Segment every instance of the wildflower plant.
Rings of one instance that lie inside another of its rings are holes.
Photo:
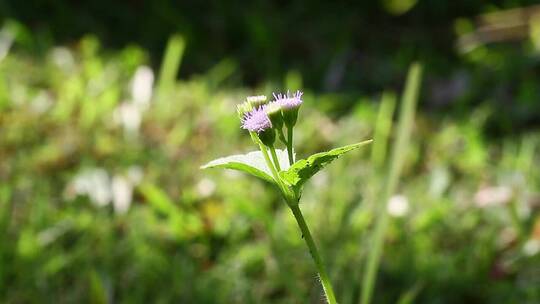
[[[333,149],[329,151],[314,154],[305,159],[296,160],[293,145],[293,131],[298,119],[298,113],[303,101],[302,92],[298,91],[293,94],[273,94],[274,100],[268,101],[267,96],[255,96],[247,97],[246,101],[237,106],[237,112],[241,122],[241,128],[248,131],[254,143],[260,148],[256,151],[241,155],[234,155],[217,159],[208,163],[200,168],[222,168],[238,170],[252,175],[275,185],[294,215],[300,230],[317,268],[322,285],[327,301],[332,304],[337,302],[324,265],[299,206],[303,186],[312,176],[343,154],[370,143],[369,140]],[[274,147],[279,140],[286,148],[281,150]]]

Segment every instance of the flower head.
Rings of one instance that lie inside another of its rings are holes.
[[[250,112],[252,110],[252,106],[247,101],[237,105],[237,111],[238,117],[242,120],[246,113]]]
[[[280,106],[282,110],[283,118],[285,124],[288,128],[292,128],[296,123],[298,115],[298,111],[300,107],[303,102],[301,98],[303,94],[300,90],[291,95],[288,91],[286,95],[279,93],[276,96],[275,92],[273,95],[275,100],[271,104],[276,104]]]
[[[272,124],[265,110],[265,107],[261,106],[263,107],[256,108],[249,112],[245,113],[242,119],[242,128],[250,131],[259,133],[271,128],[272,128]]]
[[[266,102],[267,98],[265,95],[259,95],[257,96],[249,96],[245,99],[249,102],[252,103],[262,103]]]
[[[300,91],[296,91],[295,93],[291,95],[288,91],[287,94],[283,94],[279,93],[277,94],[273,94],[275,100],[274,102],[279,104],[284,109],[294,109],[299,108],[302,103],[303,102],[301,98],[303,94],[304,93]]]

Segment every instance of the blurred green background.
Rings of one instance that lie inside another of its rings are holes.
[[[346,2],[318,1],[102,1],[3,0],[0,9],[0,303],[323,303],[322,291],[314,267],[289,210],[269,185],[233,171],[199,171],[199,166],[216,157],[255,150],[247,134],[240,129],[234,107],[249,95],[270,94],[274,91],[304,89],[305,99],[296,133],[299,157],[340,145],[375,137],[375,143],[393,139],[392,117],[397,116],[408,67],[414,60],[423,63],[424,73],[414,128],[398,190],[386,208],[391,216],[372,303],[540,303],[540,8],[537,1],[450,1],[390,0]],[[390,148],[376,144],[343,157],[307,185],[301,206],[325,261],[340,303],[359,303],[363,273]]]

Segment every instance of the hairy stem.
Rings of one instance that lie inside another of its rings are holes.
[[[314,261],[316,265],[326,298],[329,304],[336,304],[337,302],[335,298],[334,292],[330,282],[329,277],[327,273],[317,248],[314,242],[308,227],[305,221],[298,204],[289,204],[295,218],[302,233],[302,236],[305,241],[307,246]]]
[[[279,185],[281,185],[278,173],[274,165],[271,160],[267,150],[263,143],[259,143],[259,146],[261,151],[263,155],[267,165],[270,169],[274,178]]]
[[[289,162],[290,165],[292,166],[294,162],[294,158],[293,151],[292,146],[293,148],[293,129],[292,127],[288,127],[287,129],[288,137],[286,145],[287,147]]]
[[[278,157],[277,156],[274,146],[271,146],[270,149],[272,157],[273,160],[276,168],[279,173],[281,170]]]

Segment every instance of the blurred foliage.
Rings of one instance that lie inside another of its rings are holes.
[[[402,72],[412,61],[419,60],[426,66],[426,100],[421,106],[440,115],[452,115],[461,120],[473,108],[481,104],[488,104],[495,110],[486,126],[492,136],[511,134],[540,124],[539,87],[540,79],[537,22],[532,22],[523,29],[517,28],[510,30],[523,32],[518,38],[491,42],[464,54],[456,47],[458,38],[477,27],[475,21],[479,15],[538,4],[538,0],[499,0],[491,1],[469,0],[443,1],[390,0],[370,1],[248,1],[139,1],[135,0],[113,1],[82,1],[0,0],[0,21],[19,20],[22,24],[20,41],[28,49],[38,53],[46,52],[53,44],[76,44],[82,35],[94,34],[109,47],[122,48],[133,43],[150,50],[150,64],[157,69],[167,38],[179,32],[187,41],[181,77],[186,78],[194,74],[202,74],[226,58],[235,72],[235,83],[256,86],[270,80],[281,81],[283,75],[291,70],[299,71],[303,78],[303,86],[318,92],[338,92],[349,95],[347,106],[350,111],[359,94],[375,94],[390,88],[399,92],[404,81]],[[30,33],[38,33],[33,40]]]
[[[234,64],[226,58],[205,72],[181,81],[171,80],[182,58],[184,40],[176,36],[170,41],[160,74],[145,66],[151,62],[146,51],[130,45],[118,51],[103,50],[97,38],[89,35],[71,46],[46,49],[41,57],[18,49],[17,40],[12,51],[0,59],[0,303],[150,303],[316,303],[323,299],[315,271],[289,210],[268,185],[235,172],[202,172],[198,166],[221,155],[248,152],[249,138],[239,127],[234,107],[248,95],[272,92],[277,86],[268,82],[254,90],[231,89],[228,82],[235,77]],[[539,133],[533,131],[509,138],[488,139],[482,129],[498,108],[484,106],[472,108],[462,120],[419,114],[407,153],[399,192],[401,206],[388,205],[391,217],[373,303],[538,303],[540,299],[540,182]],[[314,177],[305,190],[302,209],[326,260],[340,303],[358,303],[367,245],[365,241],[373,230],[374,203],[380,194],[384,162],[370,160],[371,154],[367,148],[353,153]],[[330,93],[324,94],[306,90],[297,137],[300,156],[371,137],[376,125],[382,139],[392,135],[392,96],[379,111],[376,94],[363,95],[344,108],[350,95]],[[284,86],[292,89],[304,83],[303,72],[290,72]],[[499,69],[494,77],[512,78]],[[424,91],[419,101],[424,102],[430,98]]]

